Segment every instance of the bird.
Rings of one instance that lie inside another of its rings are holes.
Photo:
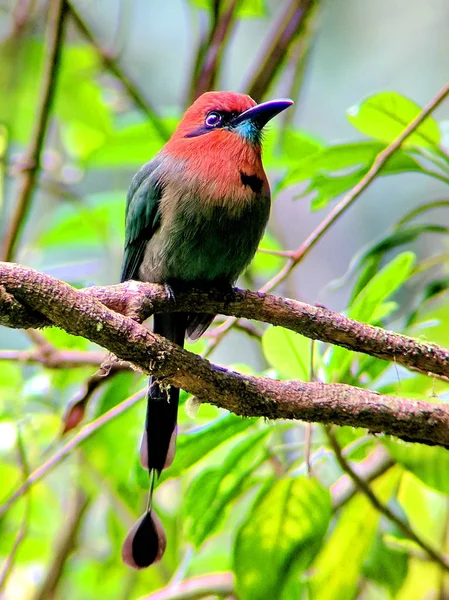
[[[257,104],[250,96],[235,92],[210,91],[199,96],[187,110],[170,138],[158,154],[138,171],[132,180],[126,199],[125,240],[121,281],[134,280],[164,284],[169,294],[175,294],[177,286],[218,288],[229,289],[252,260],[268,222],[270,210],[270,188],[262,163],[262,136],[265,125],[274,117],[292,105],[292,100],[282,98]],[[149,384],[145,428],[141,444],[140,457],[142,466],[149,471],[150,487],[147,510],[130,531],[122,547],[122,556],[125,563],[134,568],[145,568],[160,560],[165,550],[166,540],[162,525],[152,506],[153,485],[162,470],[169,467],[174,457],[179,396],[179,388],[162,384],[152,377]],[[215,315],[204,313],[162,313],[153,315],[153,331],[182,347],[186,336],[195,341],[210,325]]]

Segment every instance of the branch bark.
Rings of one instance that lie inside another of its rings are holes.
[[[19,265],[0,264],[0,281],[6,301],[0,303],[0,323],[22,327],[28,310],[35,320],[39,312],[46,318],[41,323],[56,325],[75,335],[80,335],[106,348],[122,360],[129,361],[145,372],[150,372],[160,380],[184,389],[204,402],[209,402],[243,416],[259,416],[275,419],[282,418],[363,427],[373,432],[380,432],[423,443],[449,446],[449,405],[383,395],[347,385],[296,381],[279,381],[261,377],[246,376],[212,364],[149,331],[134,319],[120,314],[102,304],[98,298],[115,298],[115,308],[138,316],[156,309],[174,310],[161,287],[133,282],[125,284],[132,297],[125,295],[123,285],[80,291],[49,276]],[[228,302],[220,302],[204,292],[191,295],[192,310],[210,311],[222,308],[229,313],[229,307],[240,316],[258,316],[298,329],[303,317],[295,311],[300,306],[306,316],[312,310],[308,331],[316,338],[316,329],[320,320],[315,312],[325,310],[292,301],[255,293],[238,291]],[[411,339],[377,330],[380,336],[391,335],[410,347],[409,362],[415,362],[417,354],[427,370],[447,375],[449,367],[449,352],[433,344],[421,344]],[[149,300],[140,294],[141,303],[136,305],[134,291],[158,287],[160,292]],[[175,304],[178,311],[191,306],[186,294],[180,293]],[[360,340],[365,339],[367,326],[346,320],[346,325],[363,328]],[[357,341],[354,330],[348,334],[343,326],[342,333]],[[21,311],[18,322],[14,321],[19,306]],[[399,346],[405,356],[407,346]],[[344,317],[335,314],[337,322]],[[199,299],[206,300],[200,307]],[[381,338],[386,348],[387,339]],[[162,303],[157,305],[155,297]]]
[[[355,321],[320,306],[313,306],[295,300],[262,293],[235,289],[223,299],[223,293],[215,290],[175,290],[175,301],[168,296],[164,286],[133,281],[105,287],[90,287],[78,292],[80,299],[91,297],[116,312],[131,316],[140,323],[156,312],[205,312],[230,315],[261,321],[286,328],[310,338],[341,346],[355,352],[361,352],[385,360],[394,362],[410,369],[449,379],[449,351],[436,344],[422,342],[413,338]],[[46,318],[44,311],[36,312],[36,304],[30,300],[36,293],[44,298],[49,307],[53,302],[62,302],[69,286],[49,276],[22,265],[0,262],[0,324],[17,328],[52,326],[52,317]],[[82,358],[66,356],[68,360],[77,358],[82,365]]]

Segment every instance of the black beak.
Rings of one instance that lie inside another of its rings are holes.
[[[281,112],[290,107],[294,102],[289,99],[277,99],[265,102],[257,105],[245,111],[236,117],[232,122],[232,126],[236,126],[245,121],[250,121],[261,130],[270,120]]]

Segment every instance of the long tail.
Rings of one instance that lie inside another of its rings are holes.
[[[165,551],[166,540],[162,524],[152,508],[152,496],[155,481],[163,469],[169,467],[174,457],[176,438],[176,430],[179,396],[179,389],[172,386],[168,387],[160,384],[151,378],[149,384],[145,429],[141,446],[141,465],[149,471],[150,485],[148,504],[146,512],[130,531],[123,546],[122,555],[125,562],[135,568],[144,568],[159,560]],[[159,334],[179,345],[183,346],[186,327],[186,315],[179,313],[159,314],[154,316],[154,332]]]

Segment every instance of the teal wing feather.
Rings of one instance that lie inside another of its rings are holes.
[[[160,161],[156,158],[142,167],[133,179],[127,195],[126,214],[125,245],[121,276],[121,282],[131,279],[138,279],[139,268],[143,259],[146,246],[148,242],[160,226],[160,200],[163,188],[159,171]]]

